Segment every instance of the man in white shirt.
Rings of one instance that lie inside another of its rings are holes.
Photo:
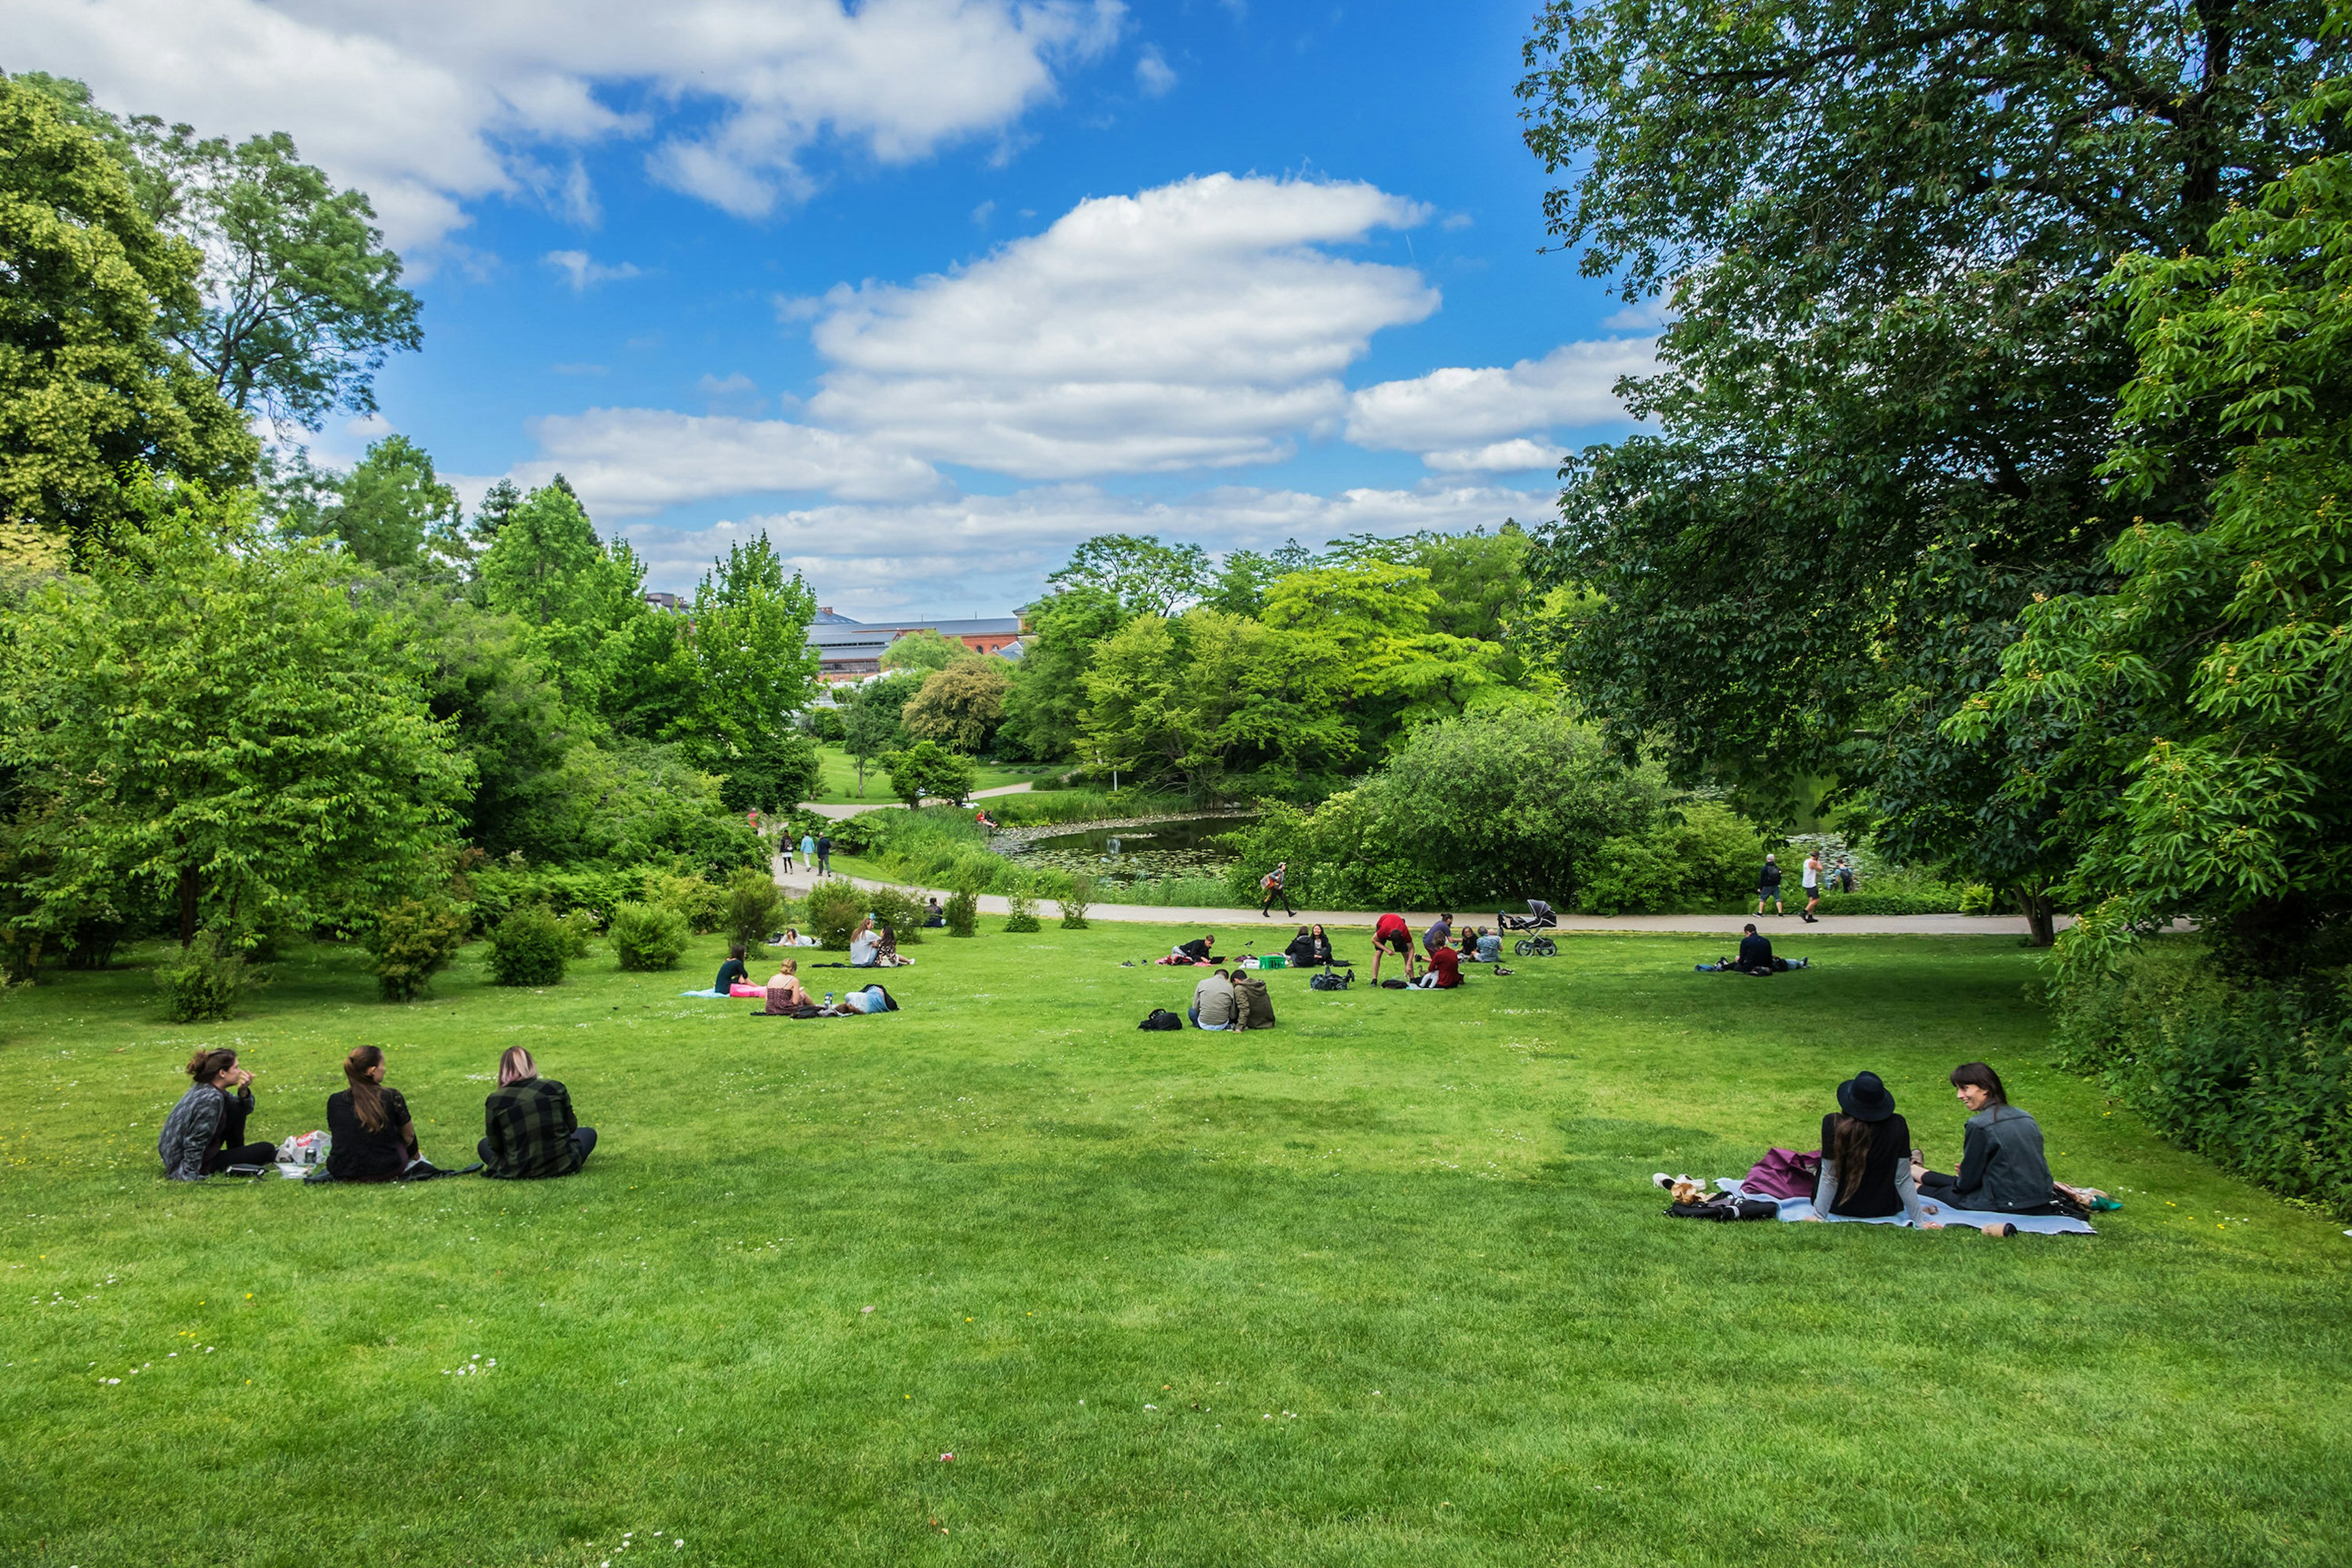
[[[1815,911],[1820,901],[1822,879],[1824,868],[1817,849],[1809,853],[1803,864],[1801,879],[1808,901],[1801,918],[1809,923],[1818,923]]]

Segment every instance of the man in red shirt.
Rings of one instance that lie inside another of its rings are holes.
[[[1431,952],[1428,965],[1434,977],[1434,987],[1442,989],[1458,986],[1462,982],[1460,969],[1461,954],[1454,947],[1441,944]]]
[[[1402,955],[1405,967],[1405,979],[1409,984],[1414,977],[1414,957],[1409,926],[1402,915],[1392,912],[1382,915],[1375,925],[1375,961],[1372,974],[1372,982],[1379,984],[1381,966],[1385,957],[1391,952]]]

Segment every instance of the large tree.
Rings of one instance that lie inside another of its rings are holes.
[[[1047,577],[1048,585],[1059,591],[1088,587],[1107,594],[1130,614],[1168,616],[1207,593],[1211,582],[1205,552],[1197,544],[1162,544],[1157,536],[1115,534],[1091,537],[1076,547],[1067,563]]]
[[[1967,748],[1940,732],[1956,707],[1993,679],[2024,605],[2105,582],[2095,471],[2133,358],[2105,276],[2124,252],[2199,250],[2212,222],[2305,154],[2342,143],[2343,120],[2291,113],[2315,77],[2345,58],[2316,0],[2031,5],[2015,0],[1777,1],[1731,13],[1696,0],[1562,0],[1546,9],[1528,47],[1528,142],[1551,170],[1578,172],[1546,201],[1555,237],[1633,300],[1662,295],[1674,319],[1659,341],[1660,374],[1626,390],[1657,430],[1575,460],[1542,563],[1550,577],[1597,594],[1568,642],[1571,678],[1624,742],[1646,734],[1677,768],[1786,797],[1805,776],[1830,773],[1873,798],[1898,850],[1958,856],[2021,890],[2033,913],[2066,858],[2055,816],[2000,789],[2020,769],[2062,766],[2063,734],[2021,727],[1990,748]]]
[[[1129,616],[1116,595],[1098,586],[1076,586],[1052,595],[1024,608],[1021,657],[1014,664],[1012,687],[1005,695],[1001,741],[1040,761],[1062,761],[1074,755],[1079,741],[1081,711],[1086,702],[1083,680],[1099,645],[1123,626]]]
[[[764,534],[732,545],[698,584],[690,618],[690,645],[698,679],[695,704],[677,731],[700,763],[724,779],[723,797],[738,809],[790,807],[814,792],[821,771],[814,745],[793,723],[814,696],[820,655],[806,636],[816,611],[814,595],[797,572],[787,577],[782,561]]]
[[[25,921],[55,932],[168,900],[184,945],[207,927],[234,937],[369,908],[442,876],[472,771],[425,703],[414,655],[386,620],[355,605],[345,574],[317,546],[274,547],[252,522],[248,494],[217,510],[186,492],[150,497],[147,524],[91,560],[89,574],[52,580],[5,616],[0,700],[0,760],[15,771],[16,807],[10,827]]]
[[[902,710],[902,722],[908,735],[933,741],[969,755],[986,751],[1003,718],[1004,700],[1012,683],[1007,661],[995,658],[966,657],[929,674]]]
[[[125,489],[141,474],[169,473],[230,485],[248,476],[257,448],[234,413],[173,344],[166,330],[198,307],[194,283],[203,261],[194,246],[161,234],[135,202],[127,174],[94,136],[65,117],[53,95],[17,79],[0,79],[0,557],[23,566],[61,565],[71,549],[135,515]]]
[[[535,651],[574,704],[597,712],[612,687],[613,664],[627,645],[618,634],[647,612],[640,593],[644,569],[624,542],[604,544],[572,489],[559,479],[532,491],[502,526],[480,563],[483,594],[488,607],[516,616],[530,630]]]

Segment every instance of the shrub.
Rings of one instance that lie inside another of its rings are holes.
[[[843,879],[829,879],[814,884],[805,900],[805,922],[809,931],[817,937],[822,947],[837,951],[848,948],[850,935],[869,907],[867,895],[853,884]]]
[[[1087,913],[1094,898],[1095,885],[1092,878],[1082,873],[1068,878],[1067,889],[1056,901],[1060,911],[1060,928],[1070,930],[1088,930]]]
[[[820,742],[837,745],[843,742],[845,733],[843,716],[838,709],[828,705],[812,709],[808,715],[809,732]]]
[[[656,971],[672,969],[691,942],[685,920],[676,910],[659,904],[625,904],[615,911],[608,934],[620,969],[630,971]]]
[[[749,948],[765,942],[769,935],[782,930],[788,916],[788,905],[772,874],[748,868],[738,873],[728,884],[723,896],[720,926],[731,942]]]
[[[233,940],[209,930],[199,932],[186,950],[157,968],[156,980],[165,995],[168,1017],[173,1023],[215,1022],[227,1018],[252,976],[243,950]]]
[[[506,986],[547,985],[562,982],[572,939],[562,924],[543,905],[529,904],[513,909],[490,933],[488,943],[488,961],[494,984]]]
[[[909,807],[919,805],[922,796],[932,796],[960,803],[972,789],[976,771],[971,758],[947,750],[932,740],[919,740],[904,750],[888,752],[882,760],[893,790]]]
[[[912,894],[894,889],[884,888],[866,890],[866,908],[875,917],[878,925],[889,925],[900,945],[921,943],[921,924],[925,912],[920,899]]]
[[[2061,1064],[2095,1076],[2168,1138],[2276,1192],[2352,1218],[2352,970],[2322,971],[2286,982],[2235,982],[2217,969],[2201,938],[2168,936],[2147,939],[2125,955],[2116,972],[2063,984],[2054,989],[2056,1056]]]
[[[602,923],[594,910],[583,907],[573,909],[560,918],[558,923],[564,934],[566,957],[572,960],[583,959],[588,956],[592,938]]]
[[[383,910],[365,945],[373,959],[383,999],[404,1004],[429,990],[431,977],[450,963],[465,938],[466,916],[446,904],[409,899]]]
[[[951,937],[969,938],[976,935],[978,916],[978,892],[975,887],[967,885],[959,887],[953,891],[944,906],[948,931]]]
[[[1971,883],[1961,888],[1959,901],[1959,913],[1966,915],[1983,915],[1991,912],[1994,900],[1994,891],[1988,884]]]
[[[667,907],[680,915],[693,934],[709,934],[719,930],[724,919],[724,891],[700,875],[647,870],[642,879],[642,902]]]
[[[1007,889],[1008,917],[1003,929],[1006,932],[1034,932],[1042,929],[1034,912],[1036,900],[1033,886],[1024,877],[1012,883]]]

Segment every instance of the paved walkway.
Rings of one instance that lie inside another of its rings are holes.
[[[1600,932],[1737,936],[1751,919],[1765,934],[1781,938],[1811,930],[1814,934],[2028,936],[2030,928],[2022,917],[1942,915],[1895,916],[1825,916],[1810,929],[1793,912],[1786,916],[1685,915],[1559,916],[1559,933]],[[1247,910],[1162,907],[1097,903],[1088,909],[1089,920],[1180,926],[1248,927],[1286,931],[1302,923],[1371,928],[1380,912],[1300,910],[1294,918],[1276,913],[1269,919]],[[897,889],[918,896],[947,897],[949,890],[858,878],[846,878],[859,887]],[[786,876],[779,859],[776,879],[793,898],[804,897],[813,880],[804,871]],[[1003,896],[982,895],[979,901],[982,914],[1002,916],[1009,912]],[[1438,918],[1435,911],[1403,912],[1415,935]],[[1461,918],[1483,926],[1492,924],[1495,911],[1457,910]],[[2073,917],[2061,915],[2056,923],[2062,931],[2073,922]]]
[[[905,804],[896,799],[876,798],[862,802],[845,804],[803,803],[802,808],[833,820],[840,820],[871,809],[903,808]],[[1031,791],[1033,785],[1029,781],[972,792],[967,798],[973,800],[990,798]],[[932,804],[948,804],[935,800]]]

